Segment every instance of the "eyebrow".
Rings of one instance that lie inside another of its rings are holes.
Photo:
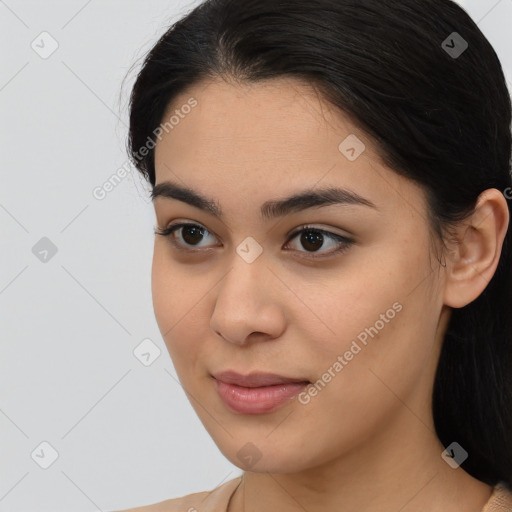
[[[322,189],[307,189],[283,199],[266,201],[260,208],[261,218],[268,219],[282,217],[288,214],[315,207],[322,207],[335,204],[367,206],[378,210],[375,204],[369,200],[350,190],[341,188],[330,187]],[[205,197],[192,189],[167,181],[155,185],[151,194],[152,202],[158,197],[179,200],[207,212],[218,218],[223,218],[223,213],[219,204],[213,199]]]

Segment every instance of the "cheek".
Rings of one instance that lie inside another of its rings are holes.
[[[391,417],[402,412],[409,397],[416,392],[427,393],[427,368],[431,368],[432,350],[437,322],[437,305],[430,296],[427,276],[430,270],[428,255],[401,256],[395,252],[387,255],[383,252],[378,260],[361,262],[361,273],[347,272],[336,276],[337,283],[343,283],[342,287],[331,284],[318,287],[316,294],[310,294],[307,303],[329,327],[318,321],[313,322],[310,315],[300,321],[301,338],[309,345],[303,353],[315,379],[307,394],[302,396],[300,410],[303,428],[313,440],[312,451],[328,457],[333,447],[351,446],[372,435]],[[330,441],[318,439],[318,431],[326,422],[336,426],[326,434]]]
[[[354,267],[349,263],[339,272],[333,273],[318,282],[319,286],[302,286],[295,290],[299,296],[307,297],[306,304],[313,315],[302,316],[301,329],[305,340],[310,340],[310,350],[318,377],[328,371],[345,376],[334,379],[341,385],[356,389],[366,386],[366,380],[373,377],[368,369],[375,368],[375,373],[381,370],[390,381],[398,383],[403,379],[414,378],[415,372],[421,370],[429,356],[435,336],[438,314],[436,301],[429,291],[429,285],[435,274],[431,272],[428,252],[418,248],[406,254],[396,248],[383,249],[365,257],[358,257]],[[339,355],[344,360],[333,369]]]
[[[160,240],[155,242],[154,254],[152,264],[151,281],[153,302],[156,318],[162,331],[166,332],[181,319],[186,321],[186,314],[194,314],[193,310],[206,292],[207,279],[200,278],[198,266],[180,264],[171,253],[166,240]]]
[[[173,269],[169,259],[165,257],[165,252],[159,243],[155,241],[154,253],[152,264],[151,281],[153,304],[156,319],[163,337],[170,330],[177,320],[177,308],[178,288],[180,285],[180,277],[178,273],[173,273]]]
[[[160,331],[177,372],[186,365],[188,369],[198,361],[198,356],[203,340],[207,338],[209,322],[202,307],[203,301],[207,300],[208,286],[212,286],[208,279],[199,277],[193,266],[187,267],[174,262],[168,253],[168,249],[156,244],[153,258],[151,280],[154,313]]]
[[[180,339],[175,336],[180,327],[180,319],[184,320],[185,311],[184,306],[188,303],[191,292],[185,285],[183,274],[172,263],[170,258],[166,254],[166,250],[155,243],[155,247],[152,266],[152,273],[151,277],[152,287],[153,306],[156,320],[163,338],[167,345],[168,349],[174,348],[167,342],[171,339]]]

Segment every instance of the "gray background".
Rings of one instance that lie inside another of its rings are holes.
[[[134,170],[100,201],[92,193],[126,164],[127,99],[138,65],[121,87],[128,69],[151,47],[167,26],[199,2],[171,0],[71,0],[65,1],[0,0],[0,38],[2,57],[0,72],[0,229],[2,244],[0,271],[0,511],[104,511],[137,506],[215,487],[242,472],[223,457],[200,423],[179,384],[153,314],[150,277],[155,215],[147,198],[148,187]],[[497,51],[512,89],[512,0],[461,0]],[[47,441],[58,456],[52,464],[52,448],[40,444]],[[48,56],[53,44],[59,47]]]

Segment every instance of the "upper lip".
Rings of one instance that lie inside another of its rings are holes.
[[[233,384],[245,387],[259,387],[275,385],[294,382],[303,382],[305,383],[310,382],[306,379],[298,378],[290,378],[271,373],[257,372],[253,372],[247,375],[243,375],[232,370],[213,374],[213,377],[218,380],[229,384]]]

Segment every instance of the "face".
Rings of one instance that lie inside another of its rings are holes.
[[[213,200],[222,215],[161,194],[154,201],[158,231],[184,223],[167,237],[156,235],[152,273],[152,291],[156,319],[179,378],[197,414],[223,454],[235,465],[256,472],[295,472],[316,467],[355,452],[399,441],[399,432],[412,417],[410,408],[428,424],[431,389],[438,355],[442,303],[438,273],[433,270],[426,200],[421,188],[384,166],[369,138],[346,117],[326,103],[305,84],[288,79],[241,86],[219,81],[199,83],[175,100],[164,121],[178,109],[180,121],[162,135],[155,148],[156,186],[169,182]],[[221,383],[211,376],[230,370],[243,375],[264,372],[310,383],[306,385],[280,385],[249,391]],[[314,193],[329,188],[342,189],[341,201],[324,204],[295,202],[296,208],[261,209],[264,204],[308,191]]]

